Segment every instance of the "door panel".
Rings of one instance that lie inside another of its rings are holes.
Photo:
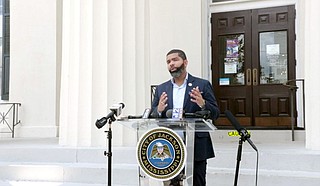
[[[290,97],[288,88],[282,85],[289,80],[295,78],[295,63],[294,6],[280,7],[212,14],[211,20],[212,24],[212,80],[216,95],[221,111],[230,110],[237,118],[240,123],[245,126],[260,127],[285,128],[291,126],[290,105]],[[218,126],[229,126],[230,124],[222,114],[215,124]]]
[[[258,85],[253,87],[253,107],[254,125],[258,127],[275,127],[282,128],[291,125],[290,104],[290,94],[287,87],[282,85],[290,79],[295,79],[295,45],[294,22],[294,6],[287,6],[283,7],[279,7],[262,9],[252,10],[252,68],[259,69],[258,76]]]
[[[217,47],[212,47],[213,51],[213,64],[212,69],[215,69],[213,76],[213,84],[220,108],[223,111],[227,109],[232,111],[236,116],[240,116],[244,124],[251,125],[252,109],[251,111],[252,99],[252,88],[249,84],[252,82],[251,71],[251,56],[246,54],[246,52],[251,50],[251,11],[239,11],[237,12],[215,14],[212,18],[212,22],[214,31],[213,34],[213,44]],[[231,125],[225,118],[221,117],[217,122],[221,125]]]

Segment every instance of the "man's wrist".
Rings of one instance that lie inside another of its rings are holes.
[[[159,111],[157,107],[157,112],[159,117],[161,117],[162,113],[162,112]]]
[[[205,104],[206,102],[203,98],[203,104],[198,106],[202,109],[205,109]]]

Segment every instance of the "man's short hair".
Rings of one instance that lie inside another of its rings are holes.
[[[174,53],[178,53],[178,56],[182,58],[183,60],[187,60],[187,58],[185,52],[179,49],[172,49],[172,50],[168,52],[166,56],[167,56]]]

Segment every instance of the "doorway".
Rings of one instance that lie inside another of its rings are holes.
[[[240,124],[247,127],[258,128],[286,129],[291,127],[291,109],[296,110],[295,101],[292,107],[290,100],[290,92],[284,84],[290,80],[295,79],[296,74],[295,70],[296,66],[295,53],[295,10],[293,5],[288,6],[277,7],[211,14],[212,36],[212,81],[215,93],[220,109],[222,113],[220,118],[216,121],[216,125],[222,127],[231,125],[224,116],[223,111],[230,110],[237,118]]]

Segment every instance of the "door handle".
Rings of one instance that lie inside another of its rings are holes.
[[[258,85],[258,72],[257,68],[254,68],[253,71],[253,84],[254,86]]]
[[[251,70],[249,67],[246,71],[246,84],[249,86],[251,86]]]

